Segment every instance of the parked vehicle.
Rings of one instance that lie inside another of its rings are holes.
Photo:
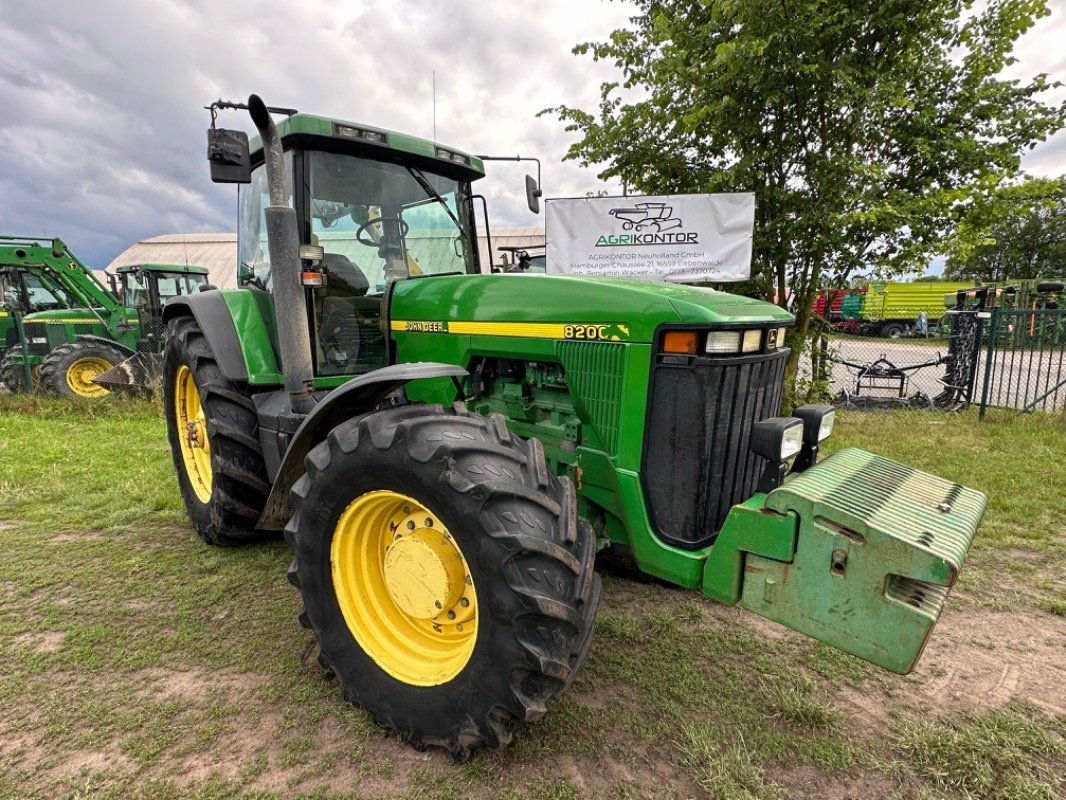
[[[95,380],[117,365],[141,353],[158,353],[162,343],[162,305],[171,297],[195,291],[207,283],[207,269],[199,266],[158,264],[127,265],[119,268],[110,289],[57,238],[42,243],[26,237],[0,236],[0,267],[19,274],[28,312],[22,320],[31,370],[42,390],[61,396],[100,397],[109,391]],[[13,392],[24,388],[23,350],[9,329],[0,376]]]
[[[260,137],[250,144],[243,131],[209,130],[213,179],[242,184],[239,237],[244,286],[177,297],[165,306],[164,403],[170,447],[185,508],[198,534],[208,543],[231,546],[283,530],[295,553],[288,575],[304,600],[299,619],[317,638],[320,663],[337,677],[343,694],[417,746],[440,745],[460,758],[479,746],[503,747],[519,721],[539,719],[571,683],[589,648],[601,584],[593,568],[596,551],[615,547],[646,574],[746,608],[889,669],[906,673],[917,660],[946,600],[985,507],[982,494],[864,451],[849,448],[819,462],[818,451],[834,425],[831,406],[806,406],[779,417],[791,314],[768,303],[695,287],[613,279],[483,274],[478,259],[471,184],[485,174],[481,160],[462,151],[367,125],[295,113],[276,126],[260,97],[244,103],[212,106],[249,109]],[[322,231],[337,225],[354,231],[361,249],[342,253]]]
[[[894,339],[915,334],[921,317],[930,325],[940,319],[944,312],[944,301],[945,295],[972,288],[972,284],[957,282],[920,282],[907,283],[873,282],[863,289],[850,291],[841,301],[841,318],[838,329],[848,332]]]

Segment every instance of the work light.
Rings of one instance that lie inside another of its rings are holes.
[[[793,417],[774,417],[755,422],[752,427],[751,446],[752,451],[772,462],[784,462],[798,454],[803,446],[805,426],[803,420]]]
[[[774,417],[755,422],[752,426],[750,447],[754,453],[766,459],[768,463],[760,480],[758,491],[767,493],[781,484],[788,469],[788,461],[799,454],[804,445],[804,420],[793,417]]]
[[[812,405],[797,407],[792,415],[804,421],[804,442],[817,444],[828,438],[832,434],[835,418],[835,408],[829,405]]]
[[[803,445],[802,450],[794,465],[795,471],[801,471],[813,465],[817,460],[820,443],[824,441],[831,435],[835,419],[835,409],[828,405],[812,405],[797,407],[793,414],[803,422]]]

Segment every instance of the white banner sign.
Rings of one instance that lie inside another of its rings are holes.
[[[546,268],[549,273],[607,277],[622,277],[682,283],[693,282],[731,282],[747,280],[750,275],[755,196],[751,193],[547,199],[545,203],[546,223]]]

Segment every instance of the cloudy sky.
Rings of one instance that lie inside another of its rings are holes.
[[[270,104],[372,124],[430,138],[434,132],[433,84],[436,78],[436,140],[471,152],[540,157],[546,196],[572,196],[607,188],[589,171],[561,161],[572,138],[554,117],[535,117],[537,110],[561,103],[593,110],[601,81],[614,75],[611,68],[570,52],[576,42],[601,39],[625,24],[631,9],[624,3],[599,0],[540,0],[530,3],[459,0],[292,0],[283,3],[260,0],[5,0],[0,49],[0,232],[38,237],[61,236],[84,261],[99,268],[139,239],[163,233],[233,230],[236,190],[209,183],[205,133],[210,117],[202,107],[217,98],[241,100],[256,91]],[[1050,0],[1054,13],[1021,41],[1017,78],[1043,71],[1066,83],[1066,0]],[[489,177],[481,183],[495,225],[538,225],[543,221],[525,211],[522,181],[527,165],[488,164]],[[1035,174],[1066,174],[1066,134],[1060,134],[1028,155],[1024,165]],[[219,124],[251,129],[243,112],[229,112]]]

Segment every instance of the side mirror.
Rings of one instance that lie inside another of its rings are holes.
[[[247,134],[242,131],[211,128],[208,131],[208,158],[211,170],[211,180],[216,183],[251,183],[251,173],[249,142]]]
[[[539,214],[540,210],[540,204],[539,199],[542,195],[542,191],[539,187],[536,180],[530,175],[526,175],[525,181],[526,189],[527,203],[528,207],[531,212]]]

